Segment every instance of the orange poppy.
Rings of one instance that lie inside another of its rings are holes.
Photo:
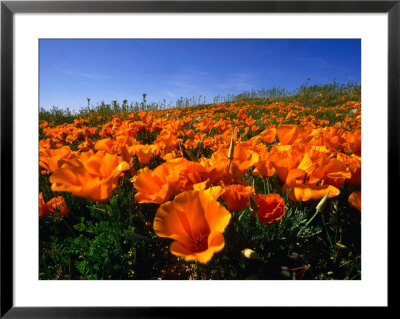
[[[54,214],[58,214],[62,216],[64,216],[68,214],[69,213],[69,209],[65,202],[64,198],[62,196],[58,196],[53,198],[46,203],[47,207],[48,207],[50,212]]]
[[[99,202],[104,202],[108,200],[117,184],[117,181],[122,172],[129,169],[129,164],[122,160],[120,156],[110,154],[103,152],[96,152],[91,151],[80,153],[78,157],[65,162],[61,167],[54,172],[50,178],[52,184],[51,189],[54,191],[63,191],[70,192],[75,196],[79,196],[91,200]]]
[[[229,150],[227,149],[215,152],[212,156],[209,162],[211,164],[210,171],[211,179],[214,181],[220,179],[226,181],[226,184],[230,184],[230,180],[240,181],[244,176],[248,170],[252,166],[259,161],[259,155],[255,152],[244,148],[239,146],[235,146],[232,160],[230,168],[228,156]]]
[[[133,146],[134,152],[138,158],[140,164],[145,165],[150,161],[153,154],[154,153],[156,152],[157,146],[155,145],[146,145],[138,144]]]
[[[286,125],[281,125],[278,127],[276,132],[279,140],[282,145],[291,145],[298,141],[299,139],[303,134],[303,130],[300,126],[294,125],[290,125],[284,124]]]
[[[43,198],[43,194],[41,191],[39,194],[39,217],[40,219],[46,217],[47,213],[49,212],[49,208],[46,204]]]
[[[170,250],[172,254],[183,257],[187,261],[197,260],[201,263],[205,263],[209,262],[215,253],[221,251],[225,245],[225,241],[223,234],[231,218],[231,214],[216,200],[223,192],[222,187],[216,186],[206,190],[196,191],[187,191],[177,195],[173,201],[166,202],[159,207],[156,213],[153,225],[155,233],[160,237],[165,237],[175,239],[171,245]]]
[[[199,163],[187,160],[183,157],[179,158],[173,159],[163,164],[167,166],[169,171],[169,182],[175,194],[181,193],[182,191],[196,189],[205,189],[207,186],[209,181],[207,177],[208,172],[204,166]]]
[[[233,184],[225,187],[225,192],[220,196],[226,203],[228,207],[229,211],[241,211],[248,205],[249,201],[248,196],[254,194],[254,188],[249,186],[245,186],[238,184]]]
[[[72,156],[72,152],[70,148],[66,146],[59,149],[49,149],[43,150],[39,152],[39,166],[44,169],[47,173],[51,173],[58,169],[62,164]]]
[[[253,197],[259,207],[257,212],[253,212],[254,215],[258,214],[259,219],[261,223],[266,223],[270,224],[279,220],[285,215],[285,208],[286,208],[284,200],[279,194],[268,194],[266,195],[262,194],[258,194]]]
[[[55,197],[51,199],[46,203],[45,203],[42,192],[40,192],[39,195],[39,218],[41,219],[47,216],[47,213],[52,213],[57,215],[64,216],[68,214],[69,213],[69,209],[65,202],[63,197],[61,196]]]
[[[355,130],[352,134],[351,132],[347,132],[346,137],[345,150],[349,152],[353,153],[358,156],[361,156],[361,130],[359,129],[360,130]]]
[[[268,143],[273,143],[275,139],[277,130],[276,131],[275,125],[272,125],[258,135],[262,138],[261,139]]]
[[[170,186],[168,182],[168,178],[169,174],[168,169],[165,165],[160,165],[152,171],[147,167],[138,171],[136,176],[131,179],[137,192],[134,196],[135,201],[139,203],[155,203],[159,204],[163,203],[171,198],[173,194],[172,188]]]
[[[301,184],[297,184],[289,193],[289,199],[293,201],[307,201],[311,200],[320,199],[324,197],[329,190],[328,198],[334,197],[340,195],[340,190],[333,186],[327,184],[318,186],[314,185]]]
[[[96,142],[94,148],[98,151],[105,151],[112,154],[113,153],[115,153],[114,147],[115,143],[115,141],[109,138],[105,138],[107,139],[101,139]]]
[[[140,170],[136,176],[131,179],[137,192],[135,195],[135,200],[140,203],[144,203],[147,202],[160,204],[168,200],[172,197],[173,193],[178,194],[186,190],[198,189],[202,189],[206,188],[209,182],[207,176],[207,170],[199,163],[187,160],[181,157],[181,158],[172,159],[158,166],[152,171],[147,168]]]
[[[355,191],[351,193],[348,199],[349,202],[351,206],[355,208],[361,212],[361,191]]]
[[[338,188],[344,183],[345,179],[351,178],[351,173],[350,171],[343,162],[337,159],[326,157],[328,156],[322,156],[316,164],[316,168],[312,171],[312,177],[322,180],[326,183],[334,186]]]

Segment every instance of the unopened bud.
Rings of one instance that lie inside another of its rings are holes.
[[[326,204],[327,199],[329,194],[329,189],[327,193],[327,194],[322,198],[316,207],[316,210],[320,212],[322,212]]]
[[[250,209],[252,212],[257,212],[259,208],[258,204],[257,203],[252,196],[248,195],[249,199],[249,203]]]
[[[234,154],[234,138],[233,140],[234,135],[232,131],[231,142],[230,140],[230,145],[228,153],[229,164],[228,165],[228,174],[230,173],[230,169],[232,162]]]
[[[234,153],[234,133],[232,130],[231,142],[230,140],[230,145],[228,153],[228,159],[231,160],[233,159]]]
[[[284,266],[283,266],[279,269],[281,269],[281,274],[285,277],[290,278],[291,275],[288,269],[288,267]]]
[[[298,258],[299,256],[299,254],[295,252],[292,252],[289,256],[290,259],[294,259],[294,260]]]
[[[266,262],[253,250],[248,248],[244,248],[246,249],[242,250],[242,254],[245,258],[250,259],[258,260],[264,262]]]

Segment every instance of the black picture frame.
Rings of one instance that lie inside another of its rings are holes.
[[[398,123],[400,112],[400,1],[368,1],[360,0],[358,1],[1,1],[1,184],[0,188],[1,214],[1,275],[0,279],[1,293],[1,317],[12,318],[125,318],[139,317],[164,318],[186,317],[190,314],[206,314],[209,309],[188,309],[184,307],[154,308],[137,307],[133,308],[127,307],[52,307],[14,307],[13,299],[13,178],[13,124],[16,119],[13,116],[13,17],[15,13],[119,13],[126,12],[149,13],[157,12],[162,13],[238,12],[254,13],[258,12],[281,13],[388,13],[388,164],[388,212],[396,213],[397,185],[399,181],[399,162],[400,127]],[[227,311],[232,309],[212,309],[212,315],[228,315]],[[307,309],[301,307],[295,311],[306,314]],[[390,240],[390,234],[388,226],[388,248],[394,239]],[[259,311],[264,308],[253,307],[252,310]],[[391,305],[389,297],[387,310]],[[335,307],[334,312],[341,311]],[[388,219],[392,218],[388,213]]]

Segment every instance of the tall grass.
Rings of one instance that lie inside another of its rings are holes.
[[[361,83],[338,83],[335,79],[332,83],[308,85],[308,80],[298,88],[292,91],[279,87],[275,87],[268,89],[263,88],[258,90],[244,91],[239,94],[229,94],[226,96],[217,96],[213,98],[213,103],[220,103],[253,100],[260,103],[266,102],[271,103],[279,101],[286,103],[298,102],[310,107],[311,101],[314,105],[319,102],[326,106],[333,106],[346,101],[360,99],[361,93]],[[78,116],[86,116],[92,113],[102,114],[104,116],[111,116],[117,113],[127,113],[139,110],[156,110],[170,108],[174,107],[203,106],[207,105],[205,96],[200,95],[198,98],[194,97],[188,98],[181,97],[176,101],[175,105],[167,104],[165,99],[159,102],[153,102],[149,103],[144,99],[140,102],[132,102],[128,104],[128,100],[123,100],[121,104],[115,100],[108,104],[102,102],[94,106],[90,104],[90,98],[88,98],[88,105],[80,107],[78,111],[73,111],[68,108],[64,110],[54,105],[49,111],[43,108],[39,108],[39,120],[53,120],[54,124],[72,123],[74,118]]]

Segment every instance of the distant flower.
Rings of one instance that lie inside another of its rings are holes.
[[[177,195],[173,201],[166,202],[159,207],[156,213],[153,226],[156,234],[161,237],[165,237],[175,239],[171,245],[170,250],[172,254],[183,257],[187,261],[197,260],[201,263],[205,263],[209,262],[214,254],[224,248],[225,242],[223,235],[232,215],[216,199],[223,193],[223,189],[217,186],[204,190],[199,190],[187,191]]]
[[[355,191],[351,193],[348,199],[349,202],[351,206],[355,208],[361,212],[361,191]]]

